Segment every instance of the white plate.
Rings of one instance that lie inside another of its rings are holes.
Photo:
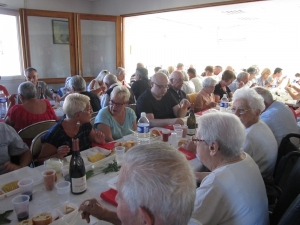
[[[34,186],[43,182],[43,178],[41,173],[40,172],[29,167],[23,167],[21,169],[7,173],[3,175],[1,175],[1,179],[0,183],[1,191],[3,185],[9,183],[13,181],[19,181],[25,178],[30,178],[33,180],[33,184]],[[20,192],[19,187],[18,189],[5,193],[4,194],[0,196],[2,198],[4,198],[4,196],[8,197],[12,195]]]

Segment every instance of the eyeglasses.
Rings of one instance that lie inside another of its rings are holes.
[[[236,111],[239,115],[242,115],[246,113],[246,112],[252,110],[250,109],[245,110],[247,109],[241,109],[231,108],[232,113],[234,113],[235,115]]]
[[[127,103],[117,103],[112,100],[110,102],[110,105],[114,105],[118,107],[120,107],[124,105],[125,104]]]
[[[173,80],[177,80],[179,82],[183,82],[184,80],[185,79],[172,78]]]
[[[192,140],[195,145],[197,145],[197,142],[205,142],[205,140],[199,139],[198,139],[194,136],[193,135]]]
[[[167,85],[159,85],[154,82],[153,82],[158,88],[163,89],[169,89],[169,86]]]

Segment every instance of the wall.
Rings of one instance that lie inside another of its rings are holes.
[[[100,0],[98,1],[94,1],[93,6],[93,13],[99,14],[114,15],[118,15],[136,13],[155,10],[163,9],[167,9],[180,7],[187,6],[203,4],[219,2],[225,2],[229,0]]]

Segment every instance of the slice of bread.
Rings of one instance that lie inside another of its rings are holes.
[[[42,213],[40,214],[39,214],[35,216],[32,218],[33,224],[34,225],[50,225],[48,224],[52,223],[52,214],[50,213]]]
[[[105,158],[105,155],[101,153],[98,153],[94,155],[91,155],[87,157],[89,161],[93,163],[99,161],[100,161],[100,160]]]
[[[19,188],[18,183],[18,179],[17,181],[13,181],[9,183],[5,184],[2,186],[2,190],[7,193],[8,192],[12,191]]]
[[[17,225],[33,225],[33,223],[31,219],[26,219],[28,220],[24,220],[18,223]]]
[[[76,209],[70,206],[66,205],[66,214],[68,214],[74,211]]]

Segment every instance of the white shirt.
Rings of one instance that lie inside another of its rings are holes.
[[[195,77],[190,80],[190,81],[194,83],[195,88],[195,92],[197,93],[202,90],[202,79],[199,77]]]
[[[278,150],[277,142],[272,132],[268,126],[262,121],[259,121],[246,129],[246,140],[242,149],[251,156],[258,166],[263,178],[272,178],[277,158],[277,154]]]
[[[241,161],[218,168],[204,178],[200,186],[196,191],[196,198],[194,206],[194,210],[192,217],[204,225],[215,225],[219,224],[226,225],[267,225],[269,221],[268,205],[266,191],[259,169],[253,160],[249,155],[245,154],[245,158]]]
[[[195,93],[195,87],[193,82],[191,81],[184,81],[183,85],[181,89],[183,91],[187,94]]]

